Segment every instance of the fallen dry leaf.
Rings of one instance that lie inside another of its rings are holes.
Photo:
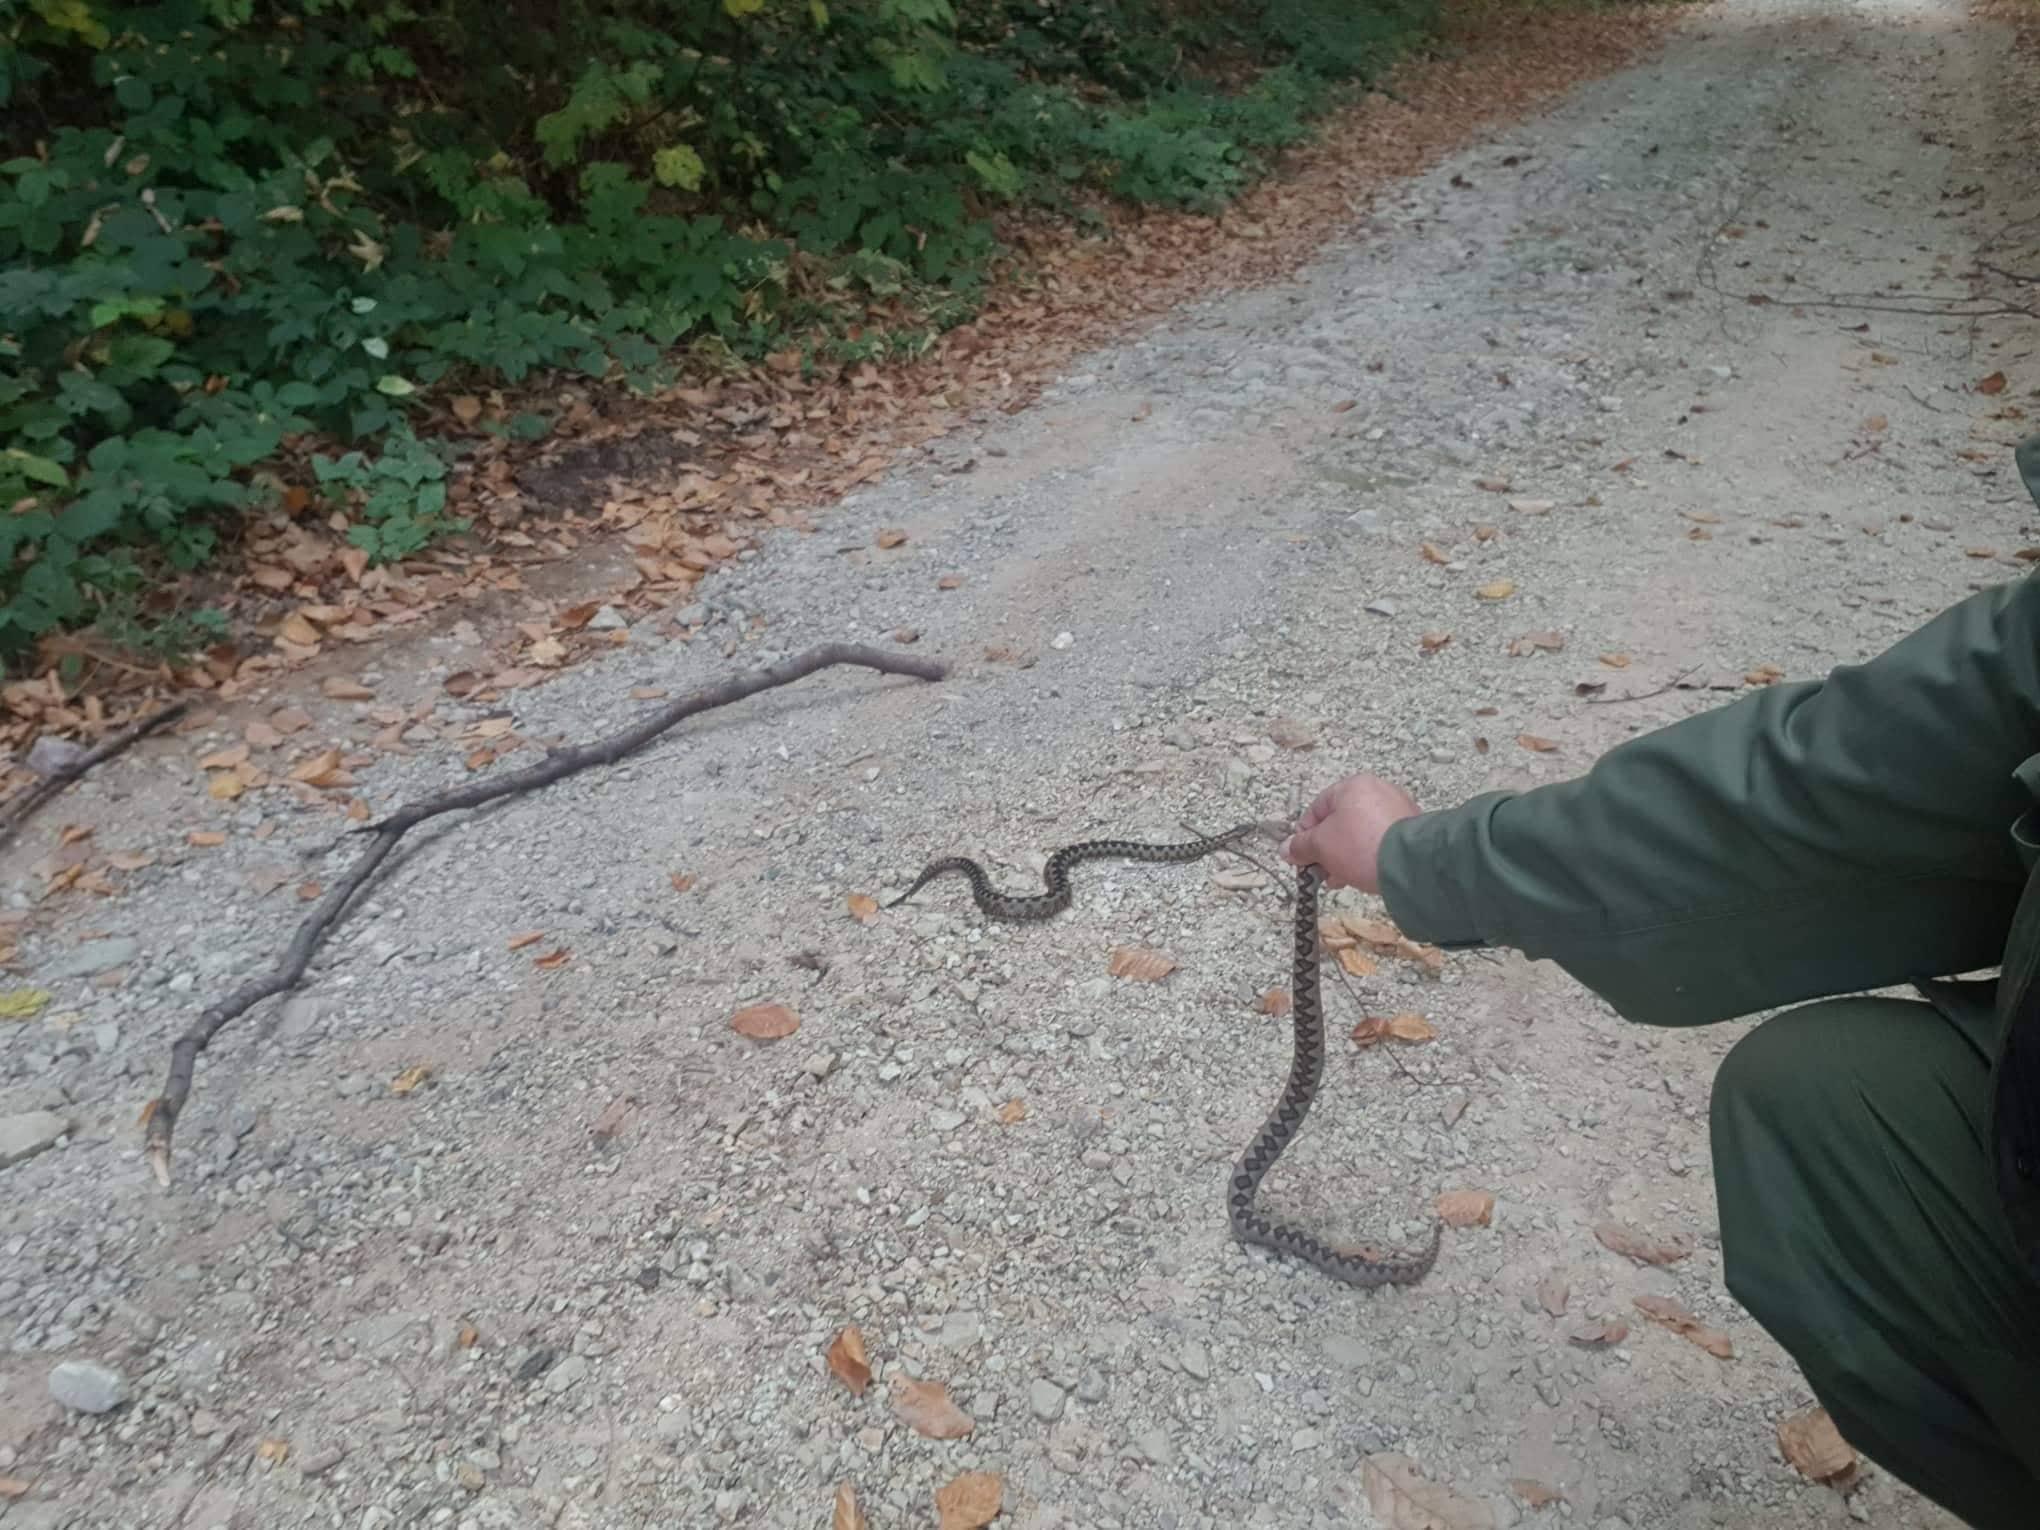
[[[1446,1225],[1457,1228],[1490,1225],[1496,1198],[1492,1192],[1474,1189],[1447,1191],[1436,1198],[1435,1205],[1440,1218]]]
[[[210,775],[207,784],[207,795],[215,800],[230,801],[239,797],[246,789],[244,783],[236,776],[227,772],[221,772]]]
[[[346,784],[347,773],[341,769],[341,754],[337,748],[330,748],[299,764],[288,773],[291,780],[318,787]]]
[[[1518,744],[1527,750],[1540,753],[1553,752],[1559,747],[1556,742],[1542,737],[1525,733],[1517,736]]]
[[[212,831],[192,831],[187,836],[187,843],[195,847],[210,848],[221,846],[226,842],[225,834]]]
[[[892,549],[901,545],[908,539],[905,530],[898,528],[886,528],[879,532],[876,539],[876,545],[881,549]]]
[[[530,931],[510,937],[507,943],[507,950],[514,952],[537,943],[544,938],[544,931]]]
[[[826,1359],[829,1370],[856,1395],[862,1396],[872,1378],[868,1357],[861,1331],[856,1326],[848,1326],[840,1331],[827,1350]]]
[[[937,580],[937,587],[940,590],[948,591],[960,588],[963,583],[962,577],[955,575],[946,575]]]
[[[266,1463],[275,1464],[283,1462],[288,1456],[290,1448],[288,1441],[278,1438],[264,1438],[258,1444],[256,1452],[258,1459]]]
[[[1420,545],[1420,555],[1426,562],[1441,565],[1451,562],[1449,555],[1440,549],[1434,544],[1426,542]]]
[[[321,691],[328,699],[361,702],[375,699],[375,692],[359,682],[349,678],[329,675],[321,684]]]
[[[1965,554],[1968,558],[1981,560],[1994,558],[1997,554],[1995,547],[1972,547],[1965,549]]]
[[[1545,515],[1555,508],[1556,502],[1548,499],[1520,498],[1508,501],[1508,508],[1514,512],[1529,515]]]
[[[1445,1487],[1425,1480],[1409,1457],[1393,1453],[1379,1453],[1362,1458],[1361,1474],[1370,1509],[1388,1530],[1492,1530],[1496,1523],[1492,1509],[1485,1503],[1458,1497]]]
[[[549,635],[533,643],[527,654],[532,663],[547,667],[556,666],[566,658],[566,648],[555,638]]]
[[[463,1322],[458,1330],[455,1341],[457,1347],[464,1349],[472,1348],[479,1341],[479,1331],[476,1325],[471,1322]]]
[[[1484,601],[1494,602],[1507,599],[1516,591],[1513,580],[1503,578],[1484,584],[1475,590],[1476,597]]]
[[[1995,395],[2003,392],[2007,384],[2006,375],[2001,371],[1996,371],[1976,383],[1976,391],[1986,395]]]
[[[628,693],[630,699],[639,700],[658,700],[666,698],[669,693],[665,688],[657,687],[641,686],[631,688]]]
[[[868,1522],[858,1505],[853,1486],[848,1481],[838,1484],[833,1504],[830,1530],[868,1530]]]
[[[995,1114],[996,1119],[1003,1125],[1013,1125],[1024,1119],[1027,1113],[1027,1108],[1024,1100],[1015,1097],[999,1107]]]
[[[283,708],[272,714],[268,720],[270,726],[283,736],[293,735],[311,726],[313,721],[308,714],[294,708]]]
[[[1628,668],[1630,663],[1629,656],[1623,653],[1612,652],[1600,654],[1599,662],[1608,667],[1620,670]]]
[[[1527,657],[1539,651],[1558,652],[1564,649],[1566,640],[1563,634],[1554,629],[1522,635],[1508,643],[1507,652],[1512,657]]]
[[[296,894],[301,901],[315,901],[323,894],[323,885],[315,881],[307,881],[299,884],[296,890]]]
[[[1536,1288],[1539,1302],[1546,1312],[1553,1317],[1563,1316],[1567,1308],[1570,1294],[1568,1281],[1560,1273],[1553,1271],[1541,1278]]]
[[[936,1439],[953,1439],[969,1435],[974,1428],[974,1421],[951,1401],[943,1383],[930,1381],[904,1382],[894,1399],[894,1410],[903,1421],[924,1437]]]
[[[1160,952],[1142,948],[1116,947],[1112,952],[1108,968],[1110,975],[1145,982],[1160,982],[1176,969],[1178,964],[1174,959]]]
[[[1258,1012],[1269,1016],[1281,1016],[1289,1014],[1292,1009],[1292,997],[1288,990],[1279,988],[1271,988],[1262,995],[1257,1006]]]
[[[143,869],[155,863],[155,856],[149,852],[119,851],[110,854],[108,858],[109,865],[114,869],[122,871],[134,871]]]
[[[1420,636],[1420,651],[1426,654],[1437,653],[1451,642],[1453,634],[1449,631],[1426,632]]]
[[[1375,975],[1379,967],[1371,958],[1354,946],[1346,945],[1336,949],[1336,955],[1340,966],[1349,976],[1364,977]]]
[[[861,923],[870,924],[875,920],[880,908],[876,899],[867,894],[853,893],[847,897],[847,906],[850,914]]]
[[[562,947],[534,959],[533,965],[536,969],[549,971],[559,969],[568,963],[571,958],[570,949]]]
[[[1535,1478],[1510,1478],[1509,1488],[1528,1508],[1536,1509],[1566,1500],[1563,1492]]]
[[[1657,1265],[1667,1265],[1688,1257],[1693,1251],[1691,1241],[1676,1235],[1667,1240],[1655,1240],[1639,1230],[1622,1223],[1610,1220],[1597,1224],[1594,1230],[1598,1240],[1611,1250],[1642,1263]]]
[[[12,1500],[26,1495],[32,1489],[32,1484],[27,1480],[12,1476],[0,1475],[0,1498]]]
[[[391,1092],[398,1095],[408,1095],[422,1085],[431,1075],[430,1065],[418,1064],[406,1069],[393,1080],[390,1085]]]
[[[1653,1320],[1688,1339],[1694,1344],[1721,1359],[1733,1358],[1732,1342],[1727,1334],[1707,1327],[1677,1301],[1666,1297],[1646,1294],[1637,1296],[1632,1300],[1635,1307]]]
[[[200,770],[231,770],[247,761],[250,755],[250,747],[244,743],[206,756],[198,762]],[[59,841],[66,844],[73,842],[68,837]]]
[[[669,882],[675,892],[685,893],[695,885],[696,878],[690,874],[676,873],[669,873]]]
[[[477,396],[462,394],[454,397],[450,402],[451,411],[461,424],[471,425],[481,416],[482,404]]]
[[[1388,1017],[1367,1017],[1355,1026],[1351,1034],[1353,1041],[1361,1047],[1373,1046],[1385,1040],[1419,1043],[1435,1039],[1435,1031],[1422,1016],[1411,1011]]]
[[[279,630],[279,637],[299,647],[316,649],[322,639],[318,628],[301,615],[295,613],[284,619]]]
[[[1811,1481],[1845,1486],[1854,1476],[1858,1461],[1857,1454],[1841,1435],[1824,1408],[1816,1406],[1780,1419],[1777,1425],[1777,1435],[1781,1451],[1789,1464]]]
[[[1003,1501],[1003,1481],[999,1474],[976,1471],[961,1474],[936,1491],[935,1500],[938,1516],[938,1530],[981,1530],[1000,1514]]]
[[[1574,1328],[1567,1333],[1568,1342],[1583,1348],[1604,1347],[1620,1343],[1627,1337],[1629,1330],[1627,1324],[1618,1320],[1593,1320]]]
[[[776,1041],[794,1033],[799,1027],[798,1017],[786,1006],[774,1003],[743,1007],[730,1016],[729,1027],[738,1034],[757,1041]]]

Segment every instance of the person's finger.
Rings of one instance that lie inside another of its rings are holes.
[[[1319,852],[1317,832],[1311,830],[1303,830],[1291,835],[1284,843],[1282,851],[1283,857],[1289,864],[1300,866],[1311,864]]]
[[[1305,812],[1297,825],[1299,831],[1307,831],[1314,828],[1333,812],[1336,787],[1329,787],[1320,793]]]

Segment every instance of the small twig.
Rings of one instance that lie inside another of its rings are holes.
[[[1589,698],[1586,703],[1590,705],[1604,705],[1646,699],[1662,694],[1675,688],[1683,681],[1698,671],[1700,667],[1696,665],[1677,675],[1671,680],[1651,690],[1601,698]]]
[[[1271,877],[1278,886],[1282,886],[1284,879],[1282,875],[1257,858],[1235,844],[1225,847],[1221,853],[1229,853],[1247,862]],[[1286,826],[1271,820],[1261,820],[1260,827],[1262,832],[1278,839],[1287,832]],[[1186,820],[1179,819],[1179,825],[1196,838],[1209,838],[1209,833]],[[1294,901],[1294,892],[1292,888],[1283,894],[1285,901]]]
[[[883,673],[937,681],[947,676],[947,665],[852,644],[824,644],[780,664],[755,670],[666,705],[639,722],[611,736],[586,745],[561,749],[523,770],[422,799],[359,831],[373,836],[357,864],[324,897],[300,925],[278,965],[205,1010],[172,1047],[167,1087],[144,1110],[147,1156],[159,1184],[169,1187],[172,1132],[191,1088],[196,1061],[223,1027],[265,999],[294,989],[302,979],[318,946],[353,898],[408,830],[431,818],[541,788],[596,764],[614,764],[690,716],[735,703],[764,690],[793,683],[823,668],[845,664],[861,665]]]
[[[0,814],[0,848],[9,843],[20,826],[46,802],[98,764],[122,752],[138,740],[184,714],[190,706],[189,700],[179,700],[131,724],[91,748],[75,760],[37,783]]]
[[[2040,285],[2040,275],[2030,275],[2011,271],[1985,261],[1980,260],[1975,263],[1980,270],[2019,284]]]
[[[1909,385],[1902,385],[1907,393],[1917,402],[1931,411],[1936,413],[1949,414],[1955,412],[1935,404],[1921,395]]]

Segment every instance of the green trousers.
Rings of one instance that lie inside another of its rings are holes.
[[[2016,1253],[1997,1200],[1988,1155],[1988,1032],[1919,1001],[1860,997],[1823,1001],[1783,1013],[1758,1026],[1729,1053],[1717,1076],[1711,1107],[1712,1141],[1726,1279],[1731,1295],[1792,1355],[1843,1436],[1866,1457],[1979,1530],[2031,1530],[2040,1525],[2040,1288]]]

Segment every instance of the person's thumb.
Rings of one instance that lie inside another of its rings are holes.
[[[1297,831],[1284,841],[1281,851],[1282,857],[1288,864],[1301,867],[1312,864],[1319,852],[1317,829]]]

